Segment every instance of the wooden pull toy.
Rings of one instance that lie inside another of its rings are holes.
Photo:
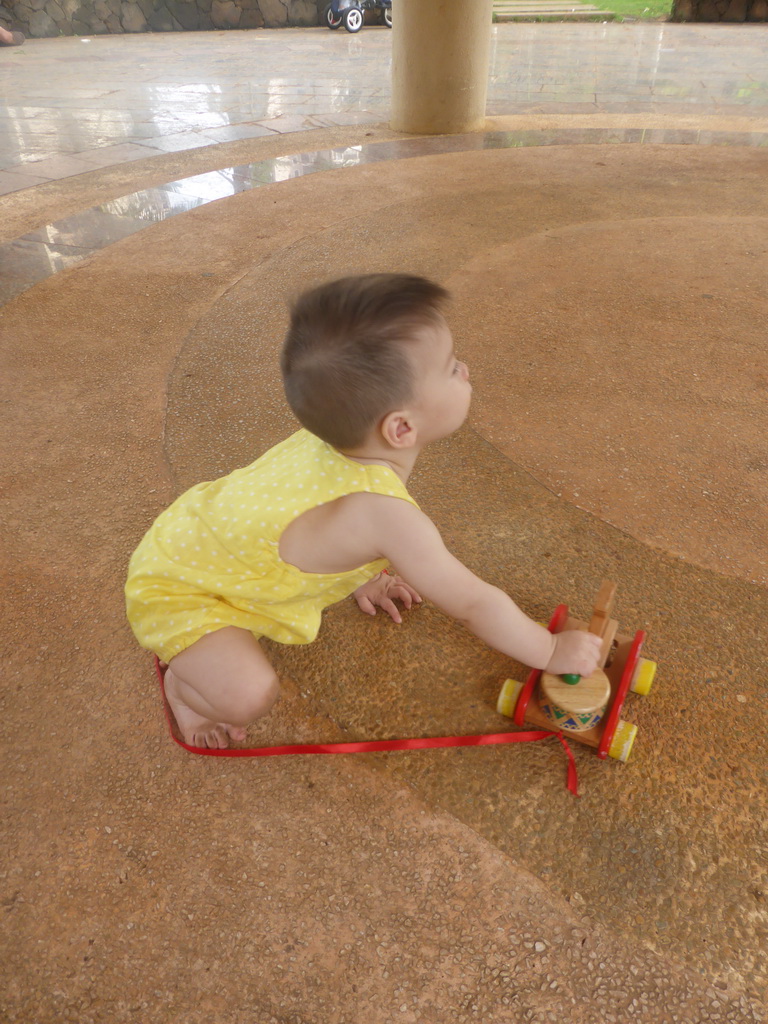
[[[602,638],[599,666],[589,677],[557,676],[534,669],[525,683],[510,679],[504,683],[497,704],[497,710],[520,725],[527,723],[554,729],[564,735],[596,748],[599,758],[610,757],[627,762],[638,728],[619,717],[628,691],[646,695],[651,688],[657,665],[639,655],[646,637],[642,630],[633,637],[618,635],[618,622],[611,617],[616,588],[612,582],[604,582],[597,596],[590,624],[569,617],[567,605],[558,606],[547,628],[553,633],[574,629],[584,629]]]

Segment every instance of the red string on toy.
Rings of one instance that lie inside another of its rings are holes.
[[[225,757],[259,757],[298,754],[350,754],[357,753],[493,745],[537,741],[556,736],[564,749],[568,758],[567,789],[579,797],[576,764],[571,750],[562,734],[550,731],[506,732],[502,733],[441,737],[432,737],[332,743],[298,744],[251,748],[200,748],[186,743],[175,736],[173,718],[168,705],[164,687],[164,670],[155,656],[155,666],[161,689],[164,710],[171,737],[179,746],[191,753],[204,756]]]

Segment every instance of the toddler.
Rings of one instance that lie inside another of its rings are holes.
[[[284,644],[309,643],[318,635],[322,609],[353,594],[361,610],[374,616],[377,606],[401,623],[397,602],[408,608],[425,597],[499,651],[531,667],[588,676],[598,664],[599,638],[577,630],[553,635],[525,615],[507,594],[477,577],[446,549],[438,531],[407,491],[408,478],[423,447],[456,431],[467,418],[472,390],[467,366],[458,360],[444,314],[449,294],[436,283],[411,275],[383,274],[341,279],[306,292],[295,303],[280,360],[287,400],[303,428],[250,464],[221,479],[192,487],[159,516],[132,557],[126,586],[127,614],[138,641],[166,663],[165,694],[185,742],[199,747],[220,748],[244,739],[248,724],[268,713],[279,693],[278,679],[258,641],[263,636]],[[407,570],[408,581],[385,571],[390,564]]]

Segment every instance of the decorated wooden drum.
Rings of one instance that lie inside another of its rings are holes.
[[[599,723],[606,709],[610,696],[610,683],[604,671],[597,669],[591,676],[581,678],[577,684],[568,684],[561,677],[544,672],[541,676],[539,702],[541,710],[552,722],[555,727],[576,732],[587,731]]]

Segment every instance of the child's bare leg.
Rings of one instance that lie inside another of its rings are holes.
[[[243,740],[247,725],[268,713],[279,695],[278,678],[256,639],[246,630],[229,626],[206,635],[171,660],[165,675],[165,690],[167,699],[185,742],[200,747],[223,748],[228,746],[228,738]]]

